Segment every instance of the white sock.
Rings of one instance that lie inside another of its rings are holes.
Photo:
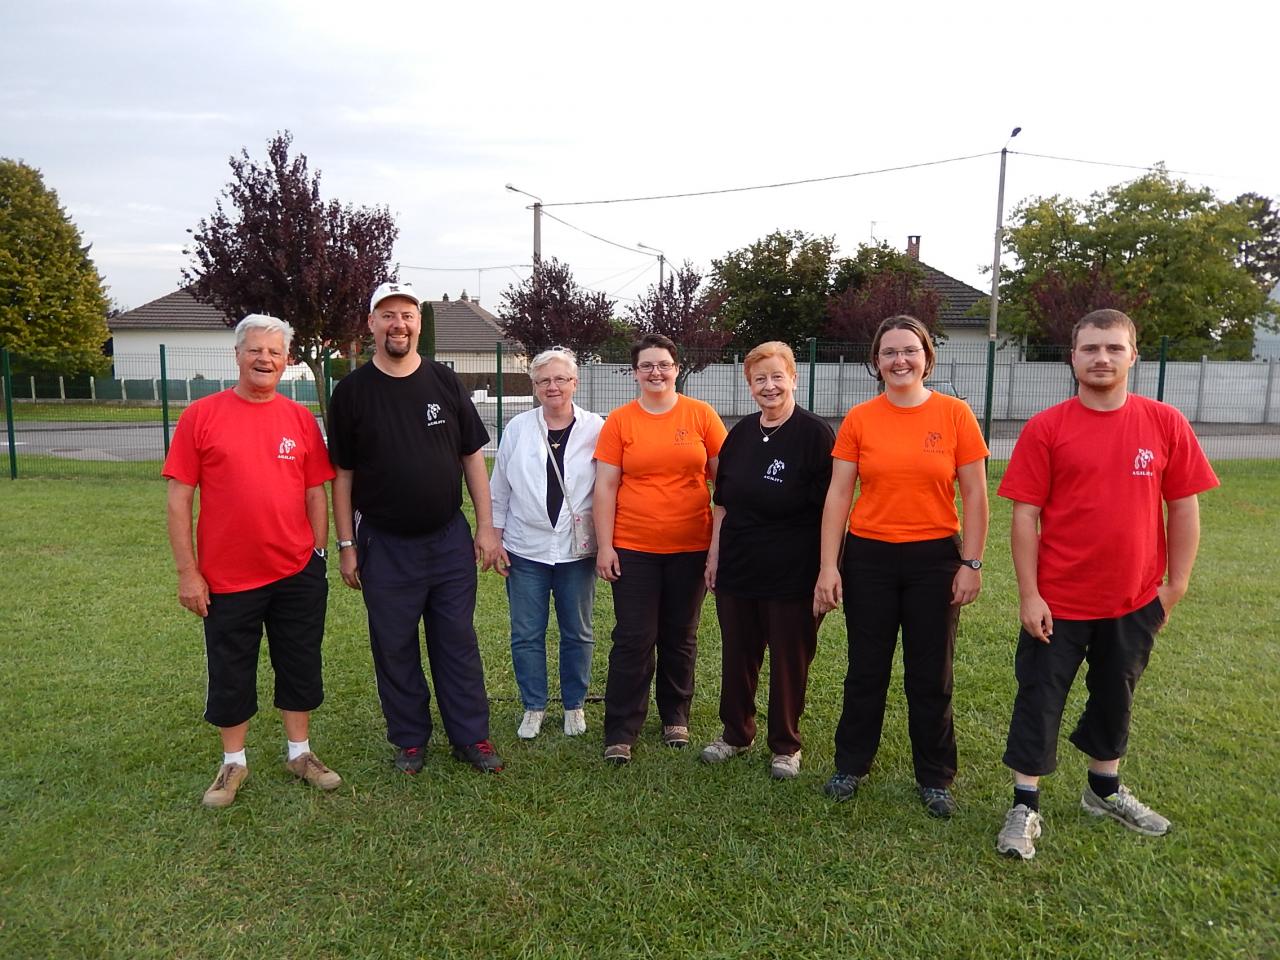
[[[296,759],[303,754],[310,752],[309,740],[297,742],[289,740],[287,744],[288,753],[287,760],[292,761]]]
[[[224,752],[223,764],[237,764],[247,768],[246,752],[242,749],[235,752]]]

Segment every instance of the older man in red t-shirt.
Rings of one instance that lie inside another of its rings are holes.
[[[318,760],[309,747],[309,714],[322,703],[321,651],[327,596],[325,547],[328,539],[328,512],[324,484],[334,476],[316,419],[305,407],[275,392],[287,362],[293,329],[272,316],[248,315],[236,326],[237,385],[191,404],[179,419],[162,474],[168,478],[168,533],[178,573],[178,598],[182,606],[203,618],[208,666],[208,688],[205,719],[220,729],[224,761],[202,800],[206,807],[229,806],[248,774],[244,743],[250,718],[257,712],[256,673],[261,638],[265,625],[275,677],[275,705],[280,709],[287,738],[287,771],[314,786],[332,791],[342,779]],[[195,543],[192,537],[192,510],[197,486],[201,497]]]
[[[1092,815],[1110,818],[1139,833],[1157,837],[1169,831],[1171,822],[1139,801],[1119,780],[1119,761],[1126,751],[1134,689],[1148,662],[1156,634],[1186,592],[1199,542],[1198,494],[1219,484],[1185,417],[1171,406],[1127,393],[1128,374],[1137,358],[1135,326],[1128,316],[1114,309],[1088,313],[1073,329],[1071,358],[1079,395],[1032,418],[1021,433],[998,493],[1013,501],[1012,554],[1020,592],[1021,631],[1014,663],[1018,686],[1004,760],[1014,772],[1014,801],[997,839],[997,852],[1030,860],[1041,832],[1038,779],[1056,769],[1058,732],[1067,697],[1081,663],[1087,661],[1088,700],[1070,739],[1090,760],[1081,806]]]

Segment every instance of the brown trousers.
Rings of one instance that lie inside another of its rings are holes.
[[[756,599],[719,593],[715,597],[722,638],[722,677],[720,712],[725,742],[735,746],[747,746],[756,738],[756,693],[759,674],[766,648],[770,650],[768,718],[768,746],[773,754],[791,754],[800,750],[799,720],[804,710],[808,671],[816,652],[817,630],[810,597],[791,599]]]

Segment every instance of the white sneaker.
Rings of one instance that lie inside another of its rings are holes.
[[[568,736],[577,736],[586,732],[586,724],[584,711],[581,707],[577,709],[566,709],[564,713],[564,733]]]
[[[1110,817],[1130,829],[1146,836],[1163,836],[1172,828],[1170,821],[1144,804],[1122,784],[1117,793],[1105,798],[1098,797],[1087,785],[1082,794],[1082,809],[1093,815]]]
[[[801,762],[801,750],[791,754],[773,754],[770,765],[770,774],[772,778],[781,780],[796,778],[799,774]]]
[[[1003,825],[997,837],[996,849],[1001,855],[1015,856],[1028,861],[1034,858],[1036,851],[1034,843],[1041,836],[1042,822],[1040,814],[1023,804],[1017,804],[1008,811]]]
[[[701,751],[700,758],[702,762],[712,764],[722,762],[747,751],[751,745],[743,746],[736,746],[728,744],[721,736],[710,743]]]
[[[533,739],[538,736],[545,716],[545,710],[526,710],[517,731],[517,736],[522,739]]]

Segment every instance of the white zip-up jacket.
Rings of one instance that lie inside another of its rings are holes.
[[[572,510],[591,516],[595,474],[594,451],[604,418],[573,404],[575,423],[567,439],[564,461],[564,479],[568,495],[553,529],[547,515],[548,459],[550,455],[543,440],[546,423],[542,409],[538,406],[513,418],[504,430],[491,477],[493,525],[502,530],[502,543],[505,549],[525,559],[546,564],[577,561],[572,552]]]

